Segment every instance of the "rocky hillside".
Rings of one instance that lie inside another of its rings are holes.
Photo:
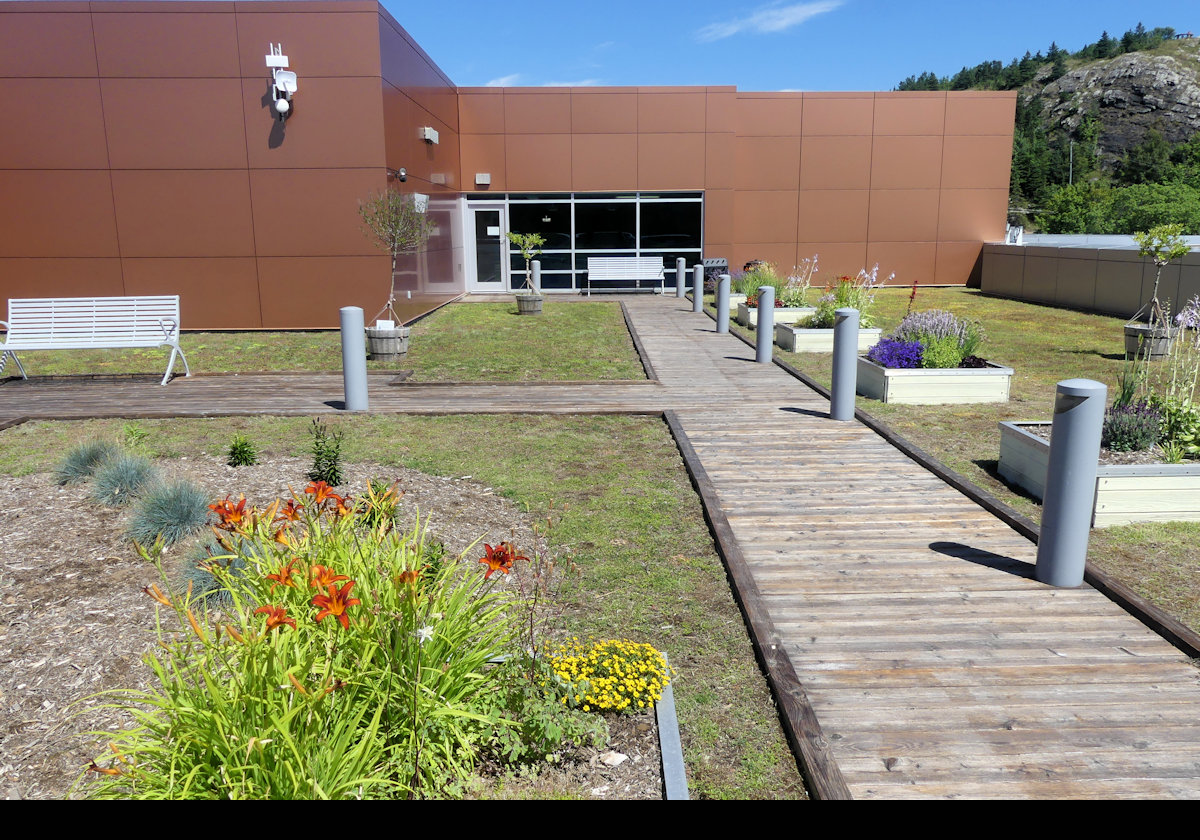
[[[1101,167],[1110,168],[1135,147],[1145,142],[1150,131],[1157,131],[1172,145],[1187,142],[1200,128],[1200,37],[1168,42],[1156,49],[1129,53],[1112,58],[1080,62],[1052,82],[1050,67],[1044,67],[1033,80],[1021,88],[1021,95],[1028,100],[1035,96],[1040,100],[1042,121],[1047,131],[1061,130],[1072,136],[1079,136],[1082,122],[1090,113],[1098,120],[1097,151]]]

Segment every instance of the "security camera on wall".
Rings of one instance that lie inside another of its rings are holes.
[[[270,54],[265,56],[267,66],[271,72],[271,91],[274,114],[282,124],[293,112],[292,98],[298,87],[298,82],[296,73],[287,69],[289,65],[289,58],[283,54],[281,44],[270,44]]]

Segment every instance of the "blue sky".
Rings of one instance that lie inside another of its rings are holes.
[[[1141,21],[1148,28],[1167,26],[1200,33],[1200,4],[1192,0],[1120,0],[995,0],[979,3],[968,0],[829,0],[758,2],[651,0],[484,2],[477,0],[423,3],[382,0],[391,12],[457,85],[737,85],[740,90],[888,90],[908,76],[930,69],[943,76],[988,59],[1008,61],[1028,51],[1046,50],[1052,40],[1071,51],[1098,39],[1102,29],[1117,37]]]

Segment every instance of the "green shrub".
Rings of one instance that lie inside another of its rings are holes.
[[[233,437],[227,456],[227,464],[232,467],[252,466],[258,463],[258,453],[250,439],[243,434],[237,433]]]
[[[313,418],[310,430],[312,441],[311,449],[313,456],[313,465],[307,475],[311,481],[322,481],[331,486],[341,485],[343,478],[341,459],[341,450],[344,433],[341,429],[330,432],[325,422],[317,418]]]
[[[119,507],[127,505],[157,480],[157,470],[144,456],[122,453],[106,461],[95,473],[92,495],[93,500],[102,504]]]
[[[146,546],[161,538],[164,545],[169,546],[201,530],[208,519],[208,494],[201,488],[186,479],[158,484],[148,489],[136,504],[127,532],[131,539]]]
[[[107,441],[92,441],[79,444],[71,449],[55,471],[55,480],[60,485],[79,483],[91,478],[99,467],[120,452],[120,448],[115,444]]]
[[[923,349],[921,367],[926,368],[958,368],[964,357],[958,339],[953,336],[927,337],[922,342]]]

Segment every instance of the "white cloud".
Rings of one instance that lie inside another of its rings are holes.
[[[573,81],[550,81],[542,84],[543,87],[584,87],[597,86],[601,84],[601,79],[590,78]]]
[[[505,87],[514,86],[520,77],[520,73],[516,73],[496,78],[486,82],[485,87]]]
[[[814,2],[807,2],[788,5],[772,5],[760,8],[747,16],[723,22],[709,24],[696,31],[696,39],[701,42],[710,42],[727,38],[742,32],[761,34],[780,32],[801,24],[818,15],[836,10],[843,4],[844,0],[818,0]]]

